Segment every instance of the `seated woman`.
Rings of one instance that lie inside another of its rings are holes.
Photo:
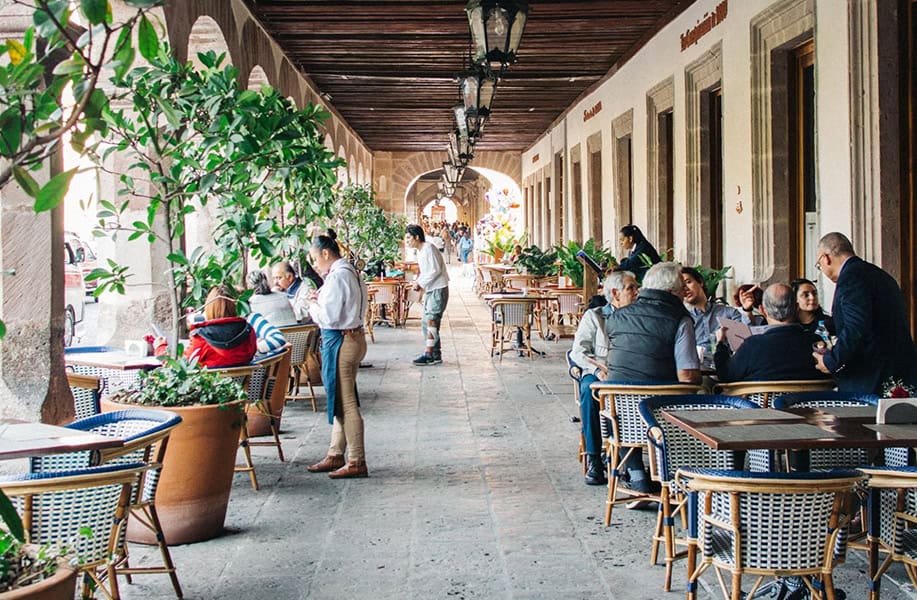
[[[208,367],[225,367],[241,365],[250,362],[257,350],[257,340],[255,332],[245,319],[237,316],[236,303],[233,292],[229,286],[221,285],[212,289],[208,296],[204,309],[205,321],[190,325],[190,344],[183,354],[188,358],[197,359],[200,365]]]
[[[513,251],[509,258],[510,264],[515,264],[519,259],[522,255],[523,251],[522,245],[516,244],[513,249]]]
[[[287,341],[283,333],[260,314],[261,313],[253,312],[246,317],[246,320],[255,332],[257,340],[257,354],[269,354],[278,351],[286,345]]]
[[[297,320],[290,302],[286,293],[272,291],[266,275],[262,270],[256,270],[248,273],[246,280],[247,286],[255,292],[249,300],[252,313],[258,313],[271,324],[275,326],[281,326],[295,324]]]
[[[820,321],[824,321],[825,326],[831,336],[836,335],[835,325],[831,316],[824,312],[819,303],[817,290],[813,281],[803,278],[793,280],[790,284],[796,294],[797,310],[797,319],[803,329],[810,333],[815,333]]]

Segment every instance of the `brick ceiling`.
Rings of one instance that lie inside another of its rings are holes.
[[[251,10],[291,59],[311,79],[373,151],[443,151],[454,124],[451,107],[459,101],[457,75],[466,68],[470,38],[464,1],[378,0],[305,1],[297,0],[246,0]],[[530,146],[571,103],[597,82],[614,66],[623,62],[694,0],[654,0],[546,1],[532,0],[516,64],[510,67],[498,85],[491,117],[477,150],[520,151]]]

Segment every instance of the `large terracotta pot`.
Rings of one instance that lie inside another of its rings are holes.
[[[13,590],[0,593],[0,600],[18,600],[22,599],[39,600],[72,600],[74,596],[78,571],[68,566],[60,566],[53,576],[37,583]]]
[[[287,352],[284,358],[280,363],[277,375],[277,382],[272,391],[272,395],[269,402],[270,412],[276,419],[278,429],[279,431],[282,414],[285,404],[285,398],[288,387],[291,354]],[[253,437],[271,435],[270,419],[253,406],[247,409],[249,435]]]
[[[222,532],[231,489],[242,421],[242,401],[219,405],[163,408],[181,415],[182,421],[170,435],[155,499],[155,503],[166,541],[170,545],[186,544],[211,539]],[[134,543],[157,544],[154,534],[131,518],[126,538]],[[148,406],[139,407],[102,400],[103,413],[131,408],[152,408]]]

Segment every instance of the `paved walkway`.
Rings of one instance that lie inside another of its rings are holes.
[[[359,379],[366,426],[369,480],[334,481],[304,468],[324,455],[331,435],[323,413],[312,413],[305,403],[287,406],[283,421],[286,462],[281,464],[271,448],[255,448],[261,491],[252,491],[244,474],[236,477],[224,536],[208,542],[172,548],[187,598],[294,599],[510,598],[639,600],[684,597],[684,563],[676,564],[673,593],[662,592],[664,567],[650,567],[648,534],[656,517],[653,511],[616,510],[613,527],[605,529],[600,522],[606,488],[585,486],[575,456],[578,425],[569,420],[577,411],[563,359],[570,341],[536,343],[548,356],[531,361],[508,354],[502,364],[488,356],[489,311],[470,290],[470,282],[454,270],[449,307],[443,325],[443,366],[414,367],[410,360],[422,349],[418,321],[410,321],[406,330],[378,328]],[[166,576],[148,575],[122,586],[123,596],[128,599],[174,598]],[[866,598],[864,559],[854,552],[837,573],[838,582],[851,599]],[[917,599],[902,569],[895,568],[883,584],[883,599]],[[141,547],[134,550],[134,562],[145,563],[153,554]],[[708,589],[716,580],[708,575],[700,598],[713,598]]]

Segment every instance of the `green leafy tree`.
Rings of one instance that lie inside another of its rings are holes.
[[[249,254],[265,264],[279,253],[271,238],[283,232],[277,218],[287,210],[308,221],[328,214],[335,169],[341,164],[323,145],[319,127],[328,114],[312,104],[299,111],[285,98],[267,86],[258,92],[239,88],[237,68],[222,65],[223,58],[211,52],[200,54],[201,69],[177,61],[167,46],[160,44],[148,65],[117,76],[115,84],[128,91],[133,104],[127,109],[105,111],[102,116],[109,130],[109,137],[94,152],[102,169],[113,152],[127,153],[130,170],[119,174],[122,195],[146,201],[146,213],[143,219],[127,222],[128,201],[100,201],[98,234],[126,235],[164,246],[170,266],[165,277],[172,318],[170,350],[175,353],[180,330],[180,308],[186,288],[191,292],[184,300],[186,304],[198,303],[213,283],[240,283]],[[182,249],[186,217],[209,203],[216,203],[218,253]],[[123,292],[128,272],[112,261],[107,268],[96,269],[87,278],[100,281],[96,294],[109,290]]]
[[[374,265],[380,262],[390,265],[401,257],[404,236],[407,223],[405,216],[388,213],[376,203],[374,191],[371,186],[350,184],[337,192],[332,216],[328,221],[328,225],[336,230],[339,240],[351,254],[351,260],[366,267]]]
[[[20,39],[8,39],[0,47],[0,56],[6,55],[0,69],[0,192],[14,180],[34,201],[35,212],[51,210],[61,203],[76,172],[74,168],[57,174],[42,186],[33,176],[59,148],[65,136],[69,133],[72,145],[79,153],[92,135],[103,135],[108,131],[101,113],[108,107],[110,98],[100,86],[103,73],[110,71],[123,73],[130,69],[136,53],[133,32],[137,31],[138,47],[142,54],[157,42],[157,34],[148,14],[149,9],[159,5],[162,0],[125,0],[125,4],[136,9],[127,19],[115,23],[110,0],[14,0],[14,4],[32,9],[32,24]],[[86,27],[76,27],[71,21],[78,14],[86,22]],[[66,101],[64,91],[71,89],[72,102]],[[0,320],[0,339],[5,335],[5,327]]]
[[[618,264],[611,250],[605,248],[593,239],[589,239],[582,245],[572,240],[565,245],[561,244],[554,247],[563,275],[571,278],[576,287],[583,287],[583,266],[575,256],[581,249],[606,270]]]

